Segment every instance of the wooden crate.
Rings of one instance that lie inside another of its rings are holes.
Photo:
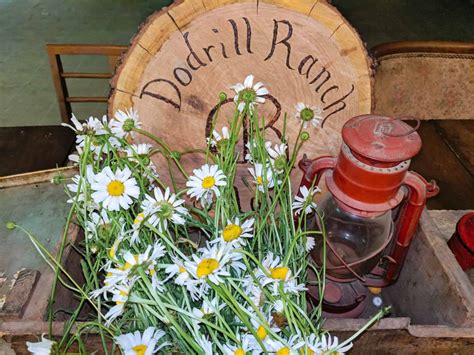
[[[403,353],[450,354],[471,354],[474,347],[474,295],[471,281],[458,265],[446,244],[446,238],[459,214],[449,211],[431,211],[432,217],[426,210],[422,216],[418,233],[410,250],[400,278],[396,284],[384,290],[383,295],[385,303],[392,304],[394,309],[393,316],[382,320],[358,339],[352,354],[366,354],[375,352],[383,354],[399,353],[403,349]],[[18,354],[27,354],[25,341],[36,341],[41,334],[48,332],[48,324],[45,319],[47,300],[51,287],[52,272],[40,275],[41,282],[34,282],[35,277],[29,275],[28,282],[15,284],[11,292],[14,295],[29,294],[33,297],[24,296],[16,307],[21,310],[15,317],[4,317],[0,323],[0,335],[4,344],[0,343],[0,351],[11,348]],[[58,172],[54,170],[0,179],[0,189],[31,185],[47,181]],[[325,325],[326,329],[344,339],[356,331],[366,322],[362,319],[327,319]],[[64,256],[64,264],[79,277],[78,256],[66,249]],[[57,307],[65,309],[74,306],[74,301],[65,290],[59,289]],[[91,350],[101,348],[100,339],[92,335],[86,341]],[[62,333],[64,317],[53,324],[53,333],[59,337]],[[73,226],[69,231],[69,239],[73,241],[80,236],[78,228]],[[68,168],[62,171],[70,176],[75,171]],[[43,303],[31,302],[39,297],[43,297]],[[441,232],[434,220],[442,225]]]

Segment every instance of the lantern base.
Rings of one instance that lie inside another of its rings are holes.
[[[325,284],[325,289],[322,304],[323,316],[327,318],[357,318],[363,313],[366,308],[366,304],[369,299],[368,294],[368,289],[358,280],[345,283],[332,281],[333,280],[326,279]],[[308,270],[308,280],[310,284],[307,291],[314,306],[320,302],[319,294],[319,290],[317,286],[311,284],[318,281],[313,271]]]

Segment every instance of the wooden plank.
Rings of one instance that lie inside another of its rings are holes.
[[[474,344],[472,329],[469,336],[469,329],[457,329],[449,328],[452,333],[440,332],[439,327],[427,326],[417,326],[416,328],[423,328],[423,332],[431,333],[431,337],[416,336],[411,332],[412,325],[407,328],[397,329],[387,328],[371,329],[358,338],[354,343],[354,347],[349,354],[399,354],[403,351],[403,354],[450,354],[471,355]],[[3,339],[9,343],[18,354],[27,354],[25,341],[38,341],[34,336],[48,331],[48,324],[44,322],[10,322],[0,326],[0,331]],[[100,337],[95,334],[89,334],[86,340],[86,347],[89,352],[97,351],[101,353],[102,347]],[[341,341],[353,334],[354,330],[344,331],[327,327],[332,335],[337,335]],[[53,332],[58,340],[62,332],[64,322],[53,322]],[[73,347],[68,351],[73,352],[78,350]]]
[[[53,54],[68,55],[99,55],[116,56],[120,56],[127,48],[127,46],[119,45],[93,44],[47,44],[47,48],[48,52]]]
[[[396,283],[384,289],[383,294],[384,300],[392,305],[394,315],[404,317],[410,317],[412,324],[432,324],[456,327],[471,327],[474,336],[474,295],[472,291],[472,286],[468,277],[459,266],[436,225],[427,212],[424,211],[420,220],[420,224],[407,256],[401,273]]]
[[[443,41],[401,41],[399,42],[393,42],[380,44],[371,49],[371,51],[375,58],[379,58],[388,55],[404,53],[447,53],[470,54],[474,54],[474,43],[465,42]]]
[[[104,97],[106,96],[102,97],[67,97],[66,100],[68,102],[73,103],[77,103],[96,102],[106,102],[108,101],[108,97]]]
[[[68,72],[64,72],[60,75],[64,78],[73,78],[80,79],[78,78],[98,79],[106,79],[111,78],[113,74],[111,73],[84,73]]]
[[[418,131],[422,139],[423,145],[420,153],[412,160],[411,169],[419,173],[427,179],[435,179],[440,187],[440,193],[436,196],[428,200],[427,205],[429,209],[470,209],[474,208],[474,177],[469,173],[437,131],[437,124],[440,121],[423,121]],[[467,154],[474,154],[474,149],[469,152],[457,147],[458,150],[463,150]],[[449,121],[445,121],[448,126]]]
[[[438,132],[448,146],[468,172],[474,177],[474,120],[435,120],[435,124]],[[474,208],[474,204],[470,206]]]
[[[52,77],[59,106],[62,122],[69,122],[69,118],[71,115],[71,107],[70,103],[66,101],[66,97],[68,97],[68,92],[66,83],[65,79],[61,75],[63,69],[61,60],[60,56],[50,51],[48,46],[48,55]]]
[[[6,127],[0,128],[0,169],[0,176],[12,175],[31,171],[42,170],[64,165],[75,138],[73,131],[68,128],[60,126],[33,126],[31,127]]]
[[[51,179],[61,173],[65,177],[71,177],[78,173],[78,166],[69,166],[65,167],[50,169],[13,175],[5,176],[0,176],[0,189],[10,187],[20,186],[24,185],[33,184],[50,181]]]
[[[41,272],[34,270],[22,270],[19,274],[10,292],[7,296],[6,300],[0,312],[0,319],[5,320],[12,320],[21,319],[30,299]]]

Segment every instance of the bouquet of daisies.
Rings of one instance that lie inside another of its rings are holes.
[[[266,141],[263,119],[256,110],[268,93],[261,83],[253,84],[253,76],[248,76],[243,84],[235,84],[235,112],[221,131],[215,130],[216,114],[206,149],[200,151],[206,163],[189,173],[180,163],[181,156],[159,138],[143,130],[136,110],[118,111],[112,120],[91,118],[82,123],[72,116],[73,129],[77,136],[77,153],[70,158],[79,165],[79,172],[66,187],[71,207],[70,218],[84,229],[85,238],[77,247],[81,253],[85,283],[79,286],[41,245],[37,247],[57,271],[57,279],[78,294],[80,305],[66,324],[64,337],[56,343],[46,339],[39,343],[28,343],[31,351],[42,347],[50,351],[65,352],[76,342],[81,351],[86,351],[83,338],[91,331],[100,335],[105,353],[113,352],[117,345],[124,354],[181,353],[186,354],[341,354],[352,347],[353,337],[341,343],[323,330],[321,304],[309,302],[306,292],[308,284],[307,274],[310,269],[316,275],[320,296],[324,292],[325,266],[317,267],[309,261],[308,253],[315,244],[314,238],[325,238],[324,232],[305,229],[308,218],[319,218],[313,197],[318,187],[300,189],[297,196],[293,196],[290,178],[298,153],[308,136],[303,130],[309,122],[317,121],[320,111],[300,103],[297,107],[302,129],[294,142],[286,142],[284,131],[280,142]],[[237,166],[243,158],[248,166],[248,187],[252,192],[252,210],[242,211],[235,186]],[[171,175],[172,186],[167,186],[160,178],[160,169],[153,164],[153,157],[160,154],[182,174],[187,183],[180,187]],[[248,120],[247,155],[241,158],[238,148],[244,120]],[[77,322],[80,308],[88,304],[94,312],[88,321]],[[132,144],[136,135],[142,135],[155,144]]]

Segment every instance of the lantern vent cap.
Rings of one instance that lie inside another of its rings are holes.
[[[421,150],[421,139],[416,131],[417,130],[401,120],[378,115],[361,115],[353,118],[346,122],[342,130],[342,138],[350,150],[363,157],[374,161],[389,163],[393,163],[408,160],[415,156]]]

